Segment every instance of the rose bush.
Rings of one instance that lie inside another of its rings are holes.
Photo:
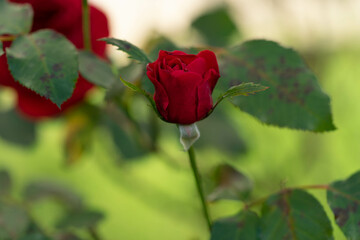
[[[64,35],[79,49],[83,49],[82,13],[81,0],[49,0],[45,1],[41,0],[11,0],[11,2],[18,3],[29,3],[33,7],[34,13],[34,20],[31,32],[45,28],[50,28]],[[5,54],[0,57],[0,85],[11,87],[16,90],[18,99],[18,109],[28,117],[35,119],[57,115],[77,103],[83,99],[87,91],[94,86],[81,76],[79,76],[73,95],[61,106],[61,110],[53,103],[49,100],[24,87],[14,80],[9,71]],[[103,12],[90,5],[91,39],[93,52],[101,57],[105,57],[105,43],[96,40],[109,35],[108,24],[107,18]],[[10,42],[4,42],[4,49],[10,45]]]
[[[193,123],[206,117],[208,113],[213,107],[212,92],[220,76],[219,69],[216,57],[214,53],[208,50],[202,51],[196,55],[186,53],[179,51],[168,52],[160,50],[158,59],[154,62],[147,65],[147,75],[155,87],[154,99],[159,112],[165,121],[184,125]]]

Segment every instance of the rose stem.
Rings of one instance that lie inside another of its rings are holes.
[[[90,29],[90,23],[89,10],[88,1],[86,0],[82,0],[82,18],[83,34],[84,48],[87,50],[91,51],[91,46]]]
[[[195,153],[193,147],[190,147],[188,151],[188,154],[191,166],[196,183],[197,187],[197,190],[200,197],[203,210],[203,212],[205,219],[206,219],[209,230],[211,230],[211,222],[208,209],[206,203],[202,186],[201,181],[200,175],[196,164]]]

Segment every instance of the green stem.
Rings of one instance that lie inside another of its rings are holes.
[[[195,153],[193,147],[190,147],[189,151],[188,149],[188,154],[191,166],[194,176],[196,183],[198,193],[200,197],[203,210],[203,212],[205,219],[206,219],[209,230],[211,230],[211,222],[208,209],[206,203],[204,195],[204,192],[202,187],[200,175],[196,164]]]
[[[91,42],[90,25],[90,21],[89,10],[88,1],[86,0],[82,0],[82,16],[83,34],[84,48],[87,50],[91,51]]]

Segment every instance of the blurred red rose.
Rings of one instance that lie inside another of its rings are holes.
[[[185,124],[190,124],[205,118],[213,106],[212,96],[212,92],[220,75],[217,60],[215,54],[208,50],[202,51],[196,55],[186,53],[179,51],[168,52],[160,50],[158,59],[154,62],[147,65],[147,75],[154,85],[155,89],[154,99],[158,110],[165,120],[172,123]]]
[[[34,12],[34,20],[31,32],[45,28],[50,28],[64,35],[79,49],[83,49],[82,16],[81,0],[9,0],[15,3],[28,3],[32,5]],[[5,54],[0,59],[0,85],[12,87],[16,90],[18,98],[18,108],[20,112],[33,119],[39,119],[58,115],[68,108],[81,101],[84,97],[87,91],[91,89],[93,85],[80,76],[79,77],[74,91],[72,97],[62,104],[61,110],[53,103],[49,100],[24,87],[14,80],[9,71]],[[90,6],[91,38],[93,52],[101,57],[105,57],[105,42],[95,40],[109,35],[108,22],[105,14],[95,7]],[[4,48],[10,46],[11,43],[5,41]]]

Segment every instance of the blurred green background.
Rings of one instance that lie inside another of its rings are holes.
[[[229,163],[251,178],[254,184],[253,199],[263,197],[284,187],[313,184],[326,184],[338,179],[343,179],[360,169],[360,111],[359,76],[360,48],[359,39],[354,36],[359,33],[359,25],[353,24],[354,35],[347,35],[331,25],[332,20],[320,30],[315,26],[308,25],[308,35],[290,25],[303,17],[310,25],[312,18],[301,12],[286,23],[282,22],[281,34],[275,34],[272,39],[270,26],[258,24],[266,31],[266,38],[297,49],[309,66],[316,74],[323,90],[330,96],[334,122],[337,127],[336,131],[319,134],[279,128],[262,124],[253,117],[236,109],[227,103],[220,106],[219,113],[199,123],[204,138],[213,138],[213,141],[196,143],[198,163],[205,180],[210,171],[220,163]],[[209,238],[203,218],[192,174],[190,170],[186,153],[182,151],[176,127],[165,123],[160,123],[160,149],[158,153],[154,153],[129,161],[121,160],[115,145],[108,132],[101,128],[96,128],[88,148],[77,162],[70,165],[66,163],[66,156],[63,149],[67,124],[63,117],[39,123],[36,130],[36,141],[31,147],[23,147],[0,138],[0,168],[8,169],[13,177],[16,197],[20,198],[24,186],[35,180],[50,180],[64,185],[78,193],[91,208],[104,212],[106,219],[99,224],[99,231],[104,239],[148,240],[152,239],[201,240]],[[189,25],[183,35],[188,37],[189,41],[185,41],[186,37],[178,38],[170,33],[163,33],[180,46],[233,44],[257,36],[248,29],[247,21],[240,21],[242,12],[234,8],[242,3],[228,2],[229,15],[234,26],[226,20],[227,16],[218,16],[220,20],[210,23],[214,19],[197,18],[203,14],[215,11],[217,4],[202,9],[190,21],[195,22]],[[32,214],[45,229],[54,230],[54,224],[61,214],[61,206],[49,200],[36,203],[31,208]],[[252,11],[250,15],[270,14],[282,20],[289,16],[282,1],[269,1],[273,4],[255,5],[243,4],[243,8]],[[214,219],[236,213],[243,205],[238,201],[222,200],[210,205],[211,214]],[[224,26],[222,37],[229,33],[229,37],[218,41],[211,35],[212,42],[207,42],[206,33],[201,33],[198,25],[210,26],[223,20],[220,26]],[[323,11],[318,13],[320,19],[336,19],[337,15],[332,10],[330,1],[323,1]],[[1,94],[2,106],[7,109],[12,103],[11,91],[2,89]],[[99,104],[106,93],[100,90],[89,96],[89,101]],[[325,203],[325,191],[312,191],[321,202]],[[336,240],[346,239],[333,223]],[[146,39],[138,40],[144,45],[155,36],[150,34]],[[138,106],[147,111],[145,101],[139,100]],[[338,9],[340,15],[345,17],[345,7]],[[313,1],[313,7],[315,10],[320,1]],[[326,206],[327,214],[332,220],[333,216]],[[350,1],[344,1],[343,5],[351,7]],[[306,9],[313,9],[309,0]]]

